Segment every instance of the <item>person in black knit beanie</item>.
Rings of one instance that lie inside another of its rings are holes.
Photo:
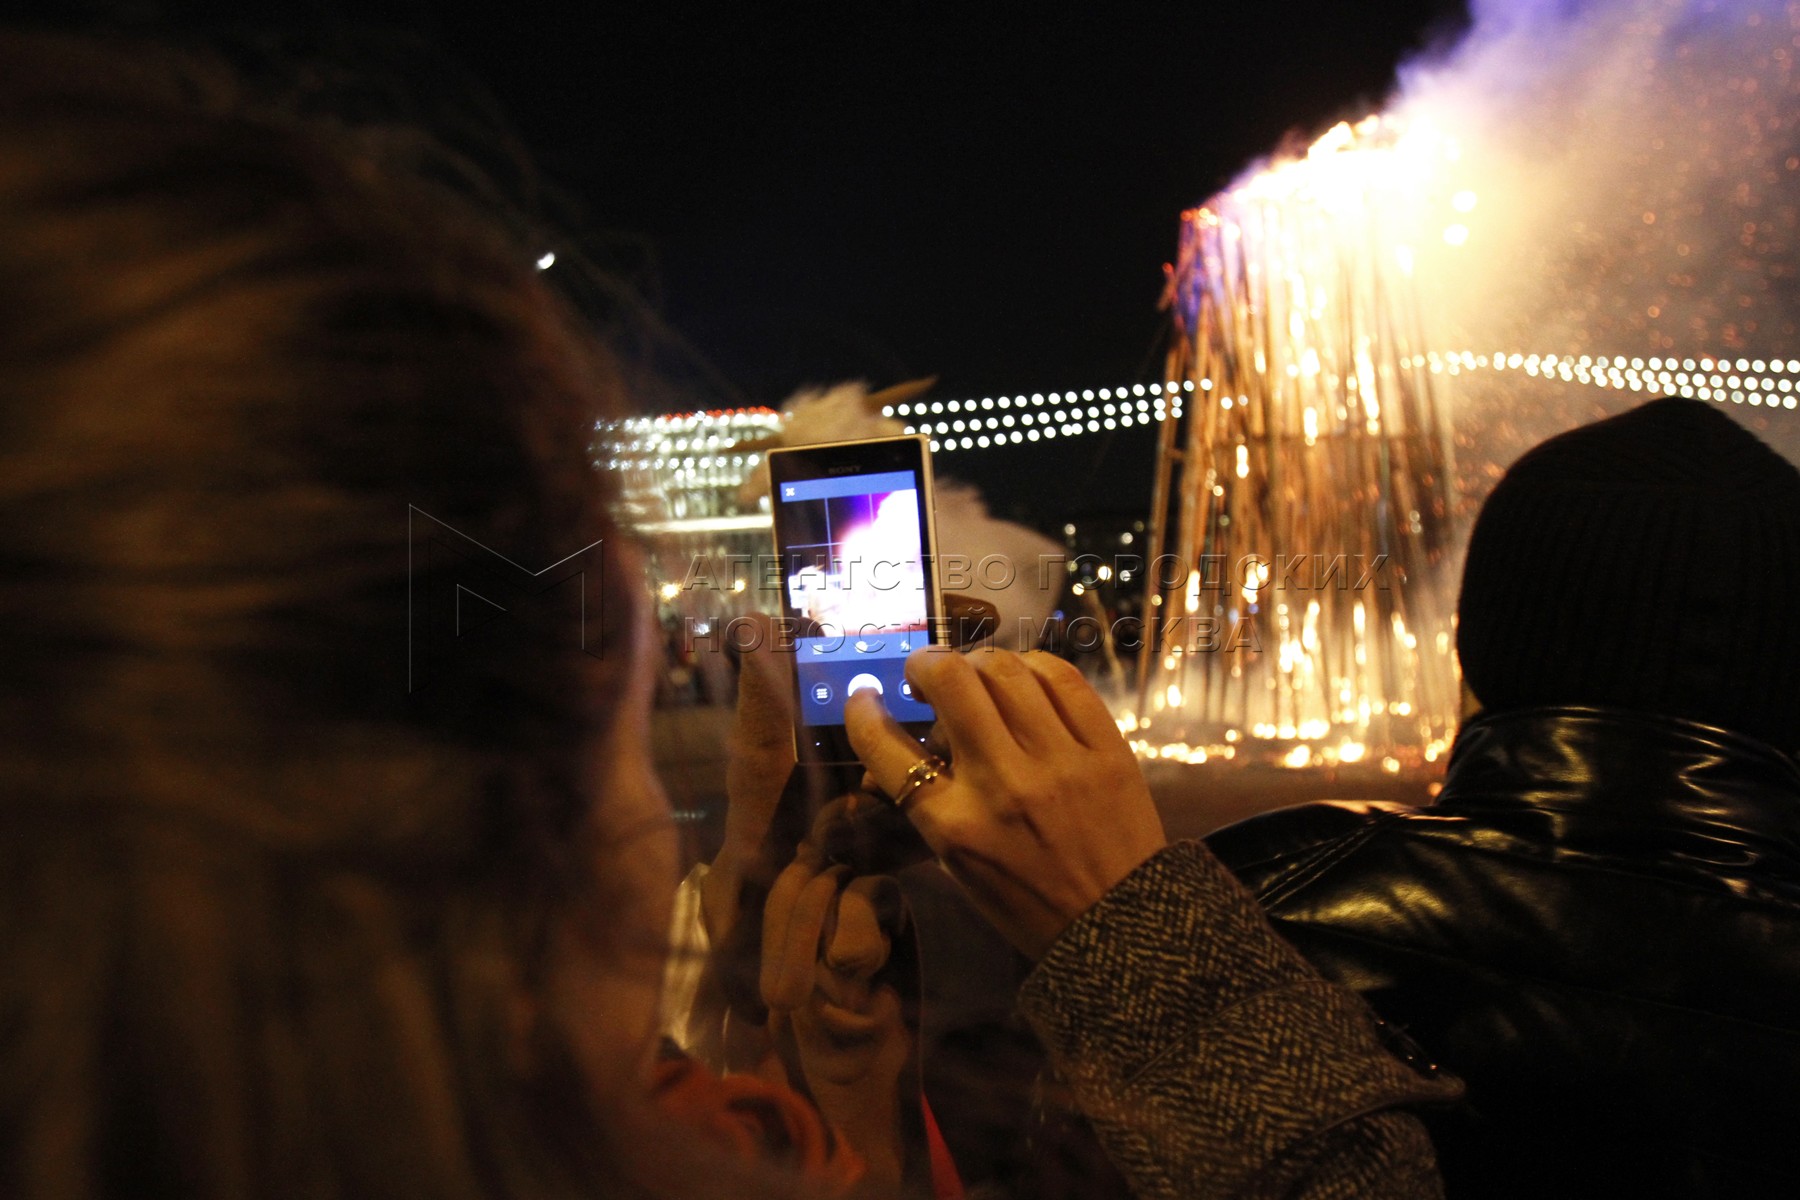
[[[1526,454],[1511,468],[1486,502],[1473,531],[1458,608],[1457,647],[1466,684],[1489,712],[1548,704],[1597,705],[1676,716],[1755,737],[1788,752],[1800,749],[1800,619],[1800,471],[1710,403],[1667,397],[1550,439]]]
[[[1470,702],[1437,803],[1425,809],[1378,802],[1323,802],[1263,815],[1212,835],[1210,845],[1258,897],[1279,931],[1328,977],[1350,985],[1436,1064],[1466,1080],[1466,1102],[1430,1122],[1450,1197],[1790,1197],[1800,1173],[1800,1095],[1781,1085],[1800,1069],[1800,787],[1800,472],[1712,404],[1668,397],[1549,439],[1519,459],[1486,502],[1471,537],[1459,603],[1458,649]]]

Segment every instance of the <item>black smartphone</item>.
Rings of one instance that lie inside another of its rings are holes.
[[[824,763],[855,763],[844,729],[844,701],[855,690],[874,689],[895,719],[922,741],[936,717],[932,709],[912,693],[903,673],[905,657],[915,649],[947,636],[938,581],[930,449],[925,436],[905,436],[774,449],[768,454],[776,557],[779,565],[783,614],[795,636],[797,698],[796,751],[805,760]]]

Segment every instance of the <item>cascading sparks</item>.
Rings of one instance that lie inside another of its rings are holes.
[[[1380,758],[1395,768],[1440,756],[1458,716],[1448,589],[1455,576],[1455,468],[1442,379],[1430,370],[1429,353],[1441,343],[1418,271],[1420,258],[1462,244],[1476,197],[1455,185],[1456,144],[1432,131],[1372,118],[1356,127],[1338,126],[1301,157],[1279,164],[1184,216],[1180,254],[1166,297],[1178,326],[1170,376],[1191,380],[1197,389],[1177,448],[1171,423],[1165,438],[1152,578],[1136,720],[1139,750],[1174,757],[1240,756],[1255,748],[1290,765]],[[1434,226],[1444,233],[1439,247],[1419,248],[1412,232]]]

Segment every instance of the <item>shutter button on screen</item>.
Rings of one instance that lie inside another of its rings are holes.
[[[862,673],[852,677],[847,685],[846,696],[866,688],[872,688],[879,695],[884,694],[884,689],[880,681],[874,674]]]

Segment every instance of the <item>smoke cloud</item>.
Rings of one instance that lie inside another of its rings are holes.
[[[1384,113],[1398,129],[1427,130],[1454,148],[1449,159],[1435,160],[1433,189],[1458,204],[1404,206],[1419,227],[1404,231],[1435,340],[1445,349],[1651,361],[1724,360],[1720,373],[1780,384],[1780,368],[1800,354],[1800,73],[1800,4],[1763,0],[1474,0],[1467,36],[1406,65]],[[1468,372],[1448,384],[1458,421],[1491,456],[1489,473],[1544,436],[1680,387],[1609,389],[1512,372]],[[1792,460],[1800,461],[1800,412],[1782,406],[1793,390],[1754,405],[1747,382],[1712,397]],[[1248,187],[1272,165],[1264,163],[1237,185]],[[1800,389],[1800,360],[1788,382]]]
[[[1444,296],[1447,335],[1474,351],[1685,359],[1707,356],[1754,365],[1800,358],[1800,291],[1795,277],[1800,214],[1800,4],[1760,0],[1616,0],[1605,2],[1475,0],[1472,29],[1458,46],[1409,65],[1388,111],[1407,122],[1429,122],[1458,139],[1466,188],[1476,196],[1464,244],[1438,256],[1434,284]],[[1800,458],[1800,412],[1725,399],[1724,406],[1793,459]],[[1579,403],[1547,405],[1546,419],[1559,428],[1631,405],[1645,395],[1588,388]],[[1468,389],[1471,403],[1504,404],[1511,398],[1481,392],[1534,390],[1524,377],[1513,374]],[[1520,430],[1527,442],[1554,429]],[[1565,396],[1579,386],[1559,382],[1553,390]]]

